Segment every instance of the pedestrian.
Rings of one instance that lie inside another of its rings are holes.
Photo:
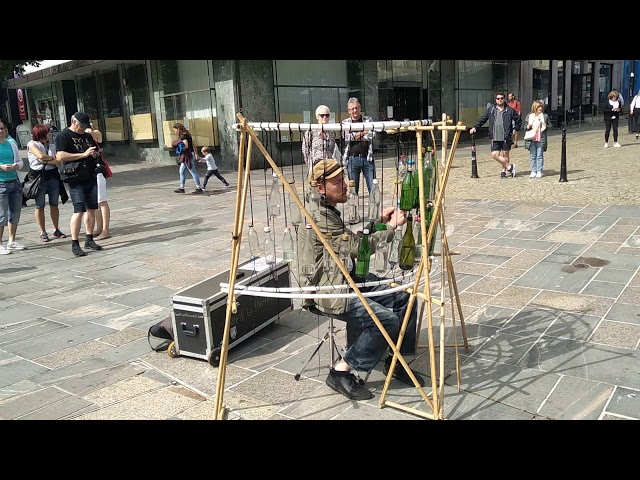
[[[619,117],[622,109],[622,105],[619,99],[619,93],[613,89],[608,95],[608,101],[605,102],[603,113],[605,125],[605,139],[604,148],[609,148],[608,142],[611,130],[613,130],[614,147],[622,147],[618,142],[618,131]]]
[[[95,239],[102,240],[111,238],[110,231],[110,208],[107,197],[107,187],[106,170],[99,169],[96,176],[98,208],[94,217],[96,217],[93,234]],[[93,124],[90,122],[90,128],[85,130],[93,137],[102,158],[103,153],[102,148],[103,138],[101,132],[93,128]]]
[[[305,299],[304,307],[315,305],[318,309],[346,322],[347,326],[347,347],[342,357],[331,367],[326,383],[330,388],[352,400],[367,400],[374,396],[353,372],[358,371],[370,372],[389,348],[388,343],[358,297],[348,298]],[[356,234],[345,226],[337,206],[346,202],[348,187],[341,164],[336,159],[325,159],[316,163],[313,168],[311,178],[318,182],[317,189],[321,197],[321,206],[317,223],[323,234],[332,233],[332,247],[339,252],[342,233],[350,233],[350,256],[348,269],[353,277],[358,250],[358,242]],[[396,343],[410,297],[405,291],[386,295],[366,297],[367,302],[392,340]],[[315,273],[311,278],[301,277],[300,286],[342,285],[345,281],[341,270],[325,271],[322,264],[323,244],[317,240],[315,244]],[[396,227],[406,223],[405,212],[388,206],[375,223],[387,223],[389,229],[377,231],[370,236],[370,245],[373,253],[380,237],[385,236],[389,243]],[[400,351],[403,354],[415,354],[417,312],[413,308]],[[394,377],[406,384],[414,385],[410,376],[398,362],[394,371]],[[388,285],[376,285],[359,288],[362,293],[389,289]],[[304,246],[306,235],[316,235],[312,229],[302,229],[298,243]],[[365,282],[374,282],[381,279],[376,275],[369,272]],[[388,372],[392,359],[391,355],[384,362],[384,374]],[[424,385],[424,381],[419,375],[414,373],[420,385]]]
[[[340,162],[341,155],[338,147],[336,143],[336,132],[327,130],[310,130],[304,133],[302,140],[302,151],[303,157],[308,168],[308,174],[310,175],[314,163],[320,160],[333,157]],[[315,113],[317,121],[321,125],[329,124],[330,119],[330,110],[328,106],[324,105],[319,105],[316,109]]]
[[[42,171],[42,177],[38,194],[35,199],[36,205],[34,212],[36,223],[40,231],[39,237],[41,242],[45,243],[51,241],[45,227],[45,196],[48,197],[49,210],[50,218],[54,228],[52,236],[56,238],[66,238],[65,234],[59,230],[59,203],[61,183],[59,168],[61,161],[56,158],[56,148],[52,140],[52,133],[50,127],[45,124],[36,124],[32,130],[32,139],[27,144],[27,152],[29,163],[29,176],[32,177]]]
[[[91,128],[89,116],[83,112],[75,112],[71,118],[71,125],[60,132],[56,139],[57,158],[64,163],[82,161],[88,174],[86,178],[73,183],[69,183],[69,192],[73,205],[74,212],[71,217],[70,224],[72,243],[72,252],[79,257],[87,254],[79,245],[79,237],[81,226],[84,220],[86,238],[84,244],[84,248],[94,250],[102,250],[101,246],[95,243],[93,235],[95,223],[95,213],[98,207],[96,170],[98,167],[100,154],[97,146],[92,136],[85,130]]]
[[[617,89],[613,89],[612,92],[614,92],[618,95],[618,99],[620,103],[620,107],[624,106],[624,99],[622,95]]]
[[[17,145],[13,142],[7,141],[8,130],[4,121],[0,121],[0,255],[10,254],[11,252],[25,249],[25,246],[19,243],[15,240],[17,229],[21,215],[22,203],[22,187],[17,172],[22,168],[23,164]],[[4,246],[3,241],[4,230],[8,223],[9,227],[8,243]]]
[[[515,94],[512,92],[508,94],[508,100],[507,105],[516,111],[516,112],[520,117],[522,114],[522,106],[520,101],[516,99]],[[514,139],[513,148],[518,148],[518,142],[519,132],[514,129],[513,134]]]
[[[635,133],[636,140],[640,139],[640,89],[632,100],[630,104],[630,112],[631,132]]]
[[[175,193],[185,193],[185,181],[186,183],[185,169],[189,171],[196,185],[196,189],[191,194],[204,194],[196,166],[195,149],[190,132],[180,123],[175,123],[173,126],[174,133],[178,134],[178,139],[171,144],[176,148],[181,143],[179,158],[180,167],[179,171],[180,179],[180,185],[178,189],[174,190]]]
[[[198,162],[207,164],[207,170],[204,181],[202,185],[202,189],[205,190],[209,179],[212,175],[216,176],[223,184],[224,188],[228,188],[229,184],[223,176],[219,172],[214,158],[209,147],[204,145],[201,150],[204,157],[200,158]]]
[[[363,174],[367,185],[368,193],[373,189],[373,179],[376,178],[375,161],[373,151],[373,140],[375,136],[375,130],[365,131],[344,132],[345,147],[342,159],[347,168],[349,179],[355,181],[355,193],[359,194],[360,174]],[[357,97],[350,97],[347,102],[347,108],[350,116],[342,121],[342,124],[361,123],[373,122],[372,118],[361,113],[361,104]]]
[[[525,149],[529,150],[531,169],[530,178],[541,178],[544,164],[544,153],[547,149],[547,132],[551,124],[550,116],[544,112],[544,106],[541,101],[537,100],[532,103],[531,112],[523,119],[526,123],[525,131]]]
[[[505,98],[503,92],[498,92],[495,97],[496,103],[486,110],[486,111],[469,131],[472,136],[478,131],[476,130],[489,121],[488,135],[491,142],[491,156],[502,166],[501,178],[506,179],[508,174],[514,178],[516,174],[516,168],[515,164],[510,163],[509,154],[512,143],[512,134],[520,130],[522,122],[521,116],[512,108],[505,104]]]

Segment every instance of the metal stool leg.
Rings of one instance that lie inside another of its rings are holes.
[[[296,381],[300,378],[301,374],[312,359],[319,351],[323,344],[324,344],[328,339],[331,353],[331,366],[335,365],[336,361],[335,353],[339,354],[338,355],[338,359],[342,359],[335,341],[335,333],[332,317],[327,317],[329,320],[329,325],[328,330],[318,344],[299,371],[294,377]]]

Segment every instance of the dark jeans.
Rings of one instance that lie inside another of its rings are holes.
[[[229,185],[227,181],[222,177],[217,168],[214,170],[207,170],[202,187],[205,188],[209,179],[212,175],[215,175],[225,186]]]
[[[380,360],[386,351],[391,349],[384,337],[358,297],[348,299],[347,311],[336,318],[347,322],[347,349],[344,355],[344,360],[353,368],[359,371],[371,371]],[[393,341],[397,342],[400,328],[410,297],[407,292],[397,292],[392,294],[372,297],[365,297],[365,299]],[[411,354],[415,352],[417,313],[415,302],[414,304],[400,350],[401,354]],[[378,285],[360,288],[362,293],[389,289],[388,285]],[[367,278],[368,282],[382,278],[370,273]]]
[[[608,141],[610,134],[611,129],[613,126],[613,136],[614,142],[618,142],[618,130],[619,116],[617,113],[615,116],[616,118],[612,120],[612,119],[608,117],[604,117],[605,125],[605,142],[609,142]]]
[[[375,167],[375,161],[368,162],[366,155],[362,156],[355,156],[349,155],[347,158],[348,175],[350,180],[355,180],[355,192],[359,194],[360,174],[362,171],[367,185],[368,192],[370,192],[373,187],[373,180],[376,176]]]

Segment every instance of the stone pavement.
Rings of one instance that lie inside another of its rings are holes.
[[[469,135],[458,148],[447,188],[445,220],[470,351],[459,348],[461,377],[458,389],[453,348],[445,348],[445,417],[451,419],[640,419],[640,175],[637,167],[640,145],[622,126],[620,138],[623,148],[603,149],[603,125],[567,129],[567,183],[559,182],[561,131],[551,131],[543,179],[529,179],[528,154],[522,147],[511,152],[518,169],[518,176],[500,181],[498,165],[490,159],[487,138],[477,139],[478,179],[471,179]],[[171,313],[171,297],[176,291],[229,269],[236,193],[212,177],[210,196],[175,195],[177,168],[123,158],[110,158],[115,176],[108,182],[113,237],[103,242],[104,250],[76,259],[70,251],[70,238],[39,244],[32,200],[24,210],[17,237],[29,249],[0,257],[0,419],[213,419],[218,369],[202,359],[151,351],[146,329]],[[297,380],[293,379],[326,331],[326,320],[300,310],[295,300],[294,309],[229,351],[224,399],[229,419],[423,419],[379,402],[385,378],[379,364],[366,382],[376,395],[368,402],[351,402],[325,386],[329,353],[325,344]],[[265,175],[253,170],[244,234],[252,217],[260,229],[265,219]],[[392,380],[386,400],[428,411],[417,390]],[[413,369],[429,377],[428,351],[421,346],[415,356],[405,356]],[[378,155],[379,176],[393,177],[392,158]],[[61,229],[67,234],[72,205],[61,205]],[[234,172],[222,172],[234,187],[238,181]],[[248,260],[248,245],[243,241],[240,259]],[[439,296],[440,280],[432,282],[433,296]],[[423,320],[420,345],[428,338]],[[439,322],[435,316],[435,341],[438,346]],[[293,174],[302,179],[299,165]]]

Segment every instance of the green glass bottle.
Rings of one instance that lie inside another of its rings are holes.
[[[425,206],[425,227],[428,233],[429,228],[432,221],[434,209],[434,205],[430,200]],[[436,241],[437,225],[434,229],[432,236],[429,242],[429,248],[428,255],[433,256]]]
[[[407,172],[403,179],[401,187],[400,204],[399,208],[404,211],[409,211],[414,208],[415,198],[415,177],[414,173],[415,167],[414,159],[409,159],[407,162]]]
[[[432,154],[433,156],[432,148],[431,146],[427,147],[427,152],[423,161],[423,174],[424,196],[425,202],[432,198],[433,198],[433,180],[434,174],[433,159]]]
[[[402,240],[400,254],[399,268],[403,270],[412,270],[414,265],[415,247],[415,241],[413,233],[413,221],[412,216],[410,213],[407,217],[407,222],[405,232]]]
[[[369,272],[371,252],[370,247],[369,230],[365,228],[362,232],[363,236],[361,240],[359,245],[357,258],[356,263],[355,277],[360,280],[364,280],[367,276]]]

